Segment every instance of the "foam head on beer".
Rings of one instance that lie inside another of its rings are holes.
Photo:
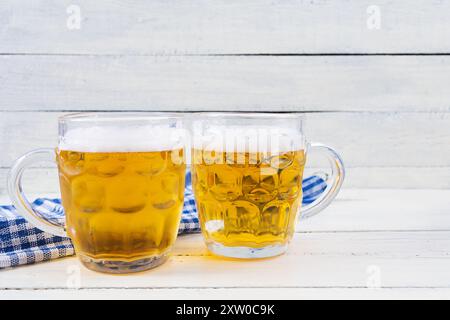
[[[231,154],[235,153],[240,154],[244,153],[259,154],[267,156],[279,154],[285,152],[304,150],[306,144],[302,135],[292,129],[275,128],[271,127],[251,127],[246,129],[231,127],[217,126],[209,128],[208,131],[199,135],[194,134],[193,141],[194,150],[202,150],[205,157],[212,152]],[[201,160],[194,157],[194,161]],[[239,161],[239,157],[236,157],[235,161]]]
[[[182,129],[176,128],[170,128],[162,126],[117,126],[101,126],[85,128],[78,128],[69,130],[60,138],[59,147],[60,150],[66,150],[88,152],[136,152],[159,151],[179,149],[183,147],[185,133]]]

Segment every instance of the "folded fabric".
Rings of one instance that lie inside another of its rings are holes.
[[[73,246],[70,239],[54,236],[38,229],[34,227],[18,214],[13,206],[0,206],[0,269],[50,260],[75,254]],[[201,232],[192,188],[190,172],[186,176],[186,183],[184,205],[179,230],[179,234],[195,233]],[[35,210],[41,215],[49,219],[54,223],[64,226],[64,212],[60,199],[53,199],[41,198],[35,200],[32,205]],[[318,175],[314,175],[303,180],[303,204],[308,204],[312,202],[320,196],[326,188],[326,181]]]

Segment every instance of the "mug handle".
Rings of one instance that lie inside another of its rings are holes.
[[[22,177],[25,170],[32,164],[38,162],[55,162],[55,153],[54,149],[37,149],[26,154],[21,157],[15,162],[8,175],[7,184],[8,191],[10,198],[18,213],[34,226],[43,231],[61,237],[68,237],[64,227],[57,224],[39,214],[36,210],[34,210],[31,204],[27,199],[23,191],[22,184]]]
[[[308,144],[307,153],[314,152],[320,153],[327,158],[332,170],[331,179],[331,183],[328,184],[325,190],[318,199],[311,203],[302,207],[300,210],[300,219],[305,219],[315,215],[327,207],[334,199],[337,195],[343,183],[345,175],[345,170],[343,160],[335,150],[325,145],[317,143]]]

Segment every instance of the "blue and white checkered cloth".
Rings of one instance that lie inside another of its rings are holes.
[[[18,214],[13,206],[0,206],[0,269],[50,260],[75,254],[73,246],[70,239],[53,236],[34,227]],[[179,234],[195,233],[201,232],[192,188],[190,172],[186,176],[186,182],[184,206],[179,230]],[[32,205],[41,215],[51,219],[54,222],[64,226],[64,212],[59,199],[52,199],[42,198],[34,201]],[[312,202],[321,195],[326,188],[326,181],[318,175],[314,175],[303,180],[303,204],[308,204]]]

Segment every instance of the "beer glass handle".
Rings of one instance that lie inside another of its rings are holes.
[[[9,172],[7,186],[10,198],[18,213],[26,219],[30,223],[42,231],[61,237],[67,237],[65,229],[61,226],[40,215],[36,210],[34,210],[31,204],[27,199],[23,191],[22,184],[22,177],[25,170],[28,167],[32,164],[38,162],[55,162],[55,151],[52,149],[37,149],[26,154],[17,160]]]
[[[310,204],[303,206],[300,211],[300,219],[305,219],[315,215],[327,207],[337,195],[342,185],[345,175],[345,170],[344,166],[343,161],[336,151],[330,147],[321,144],[313,143],[308,146],[307,153],[314,152],[320,153],[327,158],[330,164],[332,171],[330,182],[323,193],[320,197]]]

